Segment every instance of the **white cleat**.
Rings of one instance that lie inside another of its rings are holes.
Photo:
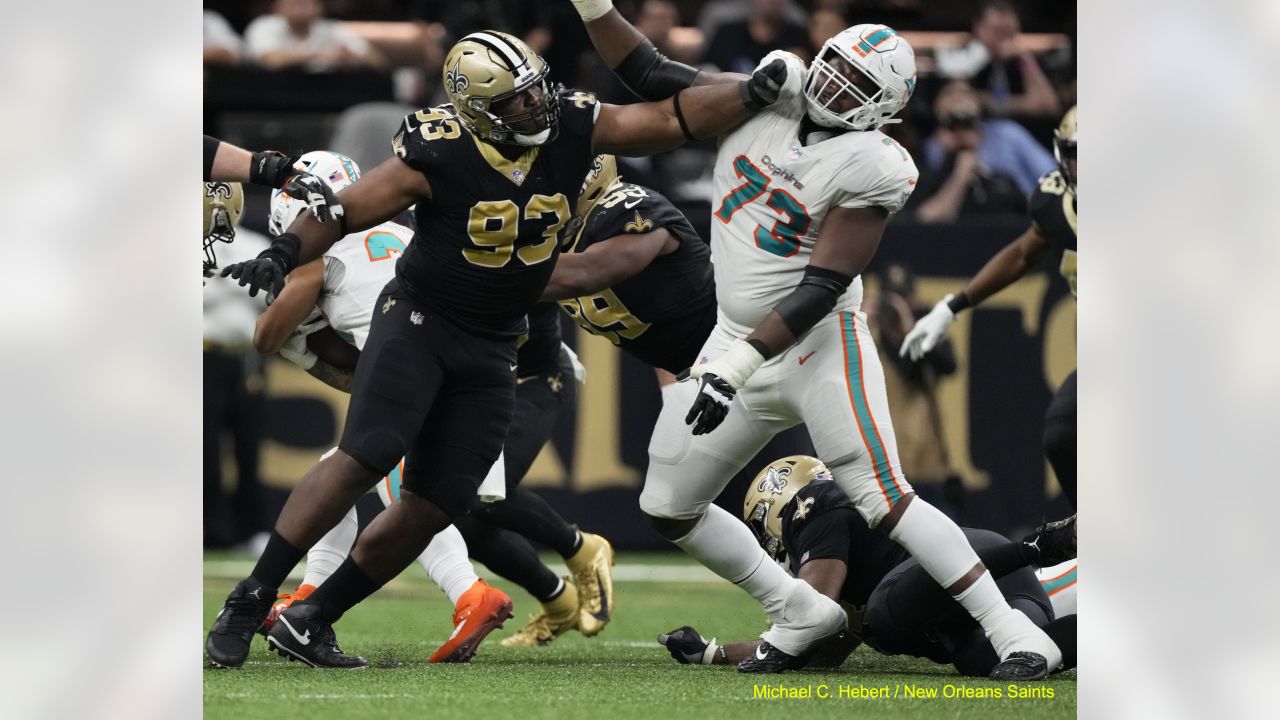
[[[805,582],[797,579],[785,601],[769,614],[773,625],[760,637],[782,652],[795,657],[805,656],[823,640],[845,629],[848,621],[846,612],[838,603],[822,595]]]

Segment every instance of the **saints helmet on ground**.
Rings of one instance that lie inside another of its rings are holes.
[[[235,227],[243,211],[244,203],[244,196],[241,184],[236,182],[203,182],[202,187],[203,217],[203,246],[205,257],[203,264],[203,270],[206,275],[218,266],[213,243],[220,242],[231,243],[235,237]]]
[[[475,135],[490,142],[532,146],[545,144],[554,137],[559,115],[559,101],[547,80],[548,64],[520,40],[506,33],[495,31],[480,31],[465,36],[452,47],[446,57],[442,72],[446,93],[466,128]],[[500,116],[493,112],[494,106],[536,87],[540,90],[543,102],[533,109]],[[536,129],[515,129],[521,123],[532,123]]]
[[[1064,115],[1058,127],[1054,132],[1053,148],[1058,167],[1074,194],[1076,188],[1076,175],[1069,165],[1069,161],[1076,160],[1077,140],[1077,106],[1072,106]]]
[[[884,25],[864,24],[850,27],[834,36],[824,44],[807,72],[804,89],[808,114],[811,120],[822,126],[857,130],[868,130],[899,121],[891,118],[905,107],[916,86],[916,65],[913,50],[909,43],[894,30]],[[845,76],[850,72],[859,72],[870,80],[875,89],[869,93]]]
[[[831,479],[832,475],[822,461],[811,456],[796,455],[786,457],[769,464],[753,480],[745,497],[743,517],[760,544],[773,559],[780,561],[786,556],[786,550],[782,541],[782,510],[802,488],[819,479]]]
[[[309,152],[301,156],[297,162],[304,166],[306,172],[312,174],[326,184],[335,194],[358,180],[360,176],[360,168],[351,158],[336,152],[323,150]],[[270,212],[268,224],[271,235],[279,235],[285,232],[301,213],[309,207],[306,200],[292,197],[282,189],[276,189],[271,192]]]

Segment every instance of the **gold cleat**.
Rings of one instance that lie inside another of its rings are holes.
[[[604,537],[590,533],[582,532],[582,545],[574,555],[565,561],[572,573],[579,592],[578,628],[585,637],[599,634],[610,620],[615,606],[611,570],[614,560],[614,549]]]
[[[565,576],[565,589],[557,598],[543,604],[543,613],[532,615],[529,623],[512,636],[503,639],[500,644],[505,647],[535,647],[548,645],[557,637],[577,627],[579,616],[579,594],[577,589],[569,578]]]

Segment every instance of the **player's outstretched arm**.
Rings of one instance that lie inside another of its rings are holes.
[[[626,155],[647,155],[675,148],[687,141],[712,138],[732,130],[756,112],[778,101],[785,85],[791,92],[800,86],[796,77],[788,84],[789,66],[782,58],[775,58],[760,67],[747,79],[737,83],[692,87],[681,91],[669,100],[620,106],[602,104],[593,134],[593,152]]]
[[[735,83],[747,78],[740,73],[707,72],[670,59],[663,55],[606,0],[575,0],[574,4],[583,20],[593,45],[604,61],[629,88],[646,100],[660,100],[670,97],[682,89],[696,85]]]
[[[299,267],[289,274],[287,283],[277,298],[257,319],[253,339],[254,348],[260,353],[267,354],[277,352],[289,337],[313,310],[322,290],[324,273],[323,260],[318,259]]]
[[[900,352],[901,356],[917,361],[932,350],[944,335],[957,314],[967,308],[977,304],[1021,278],[1042,260],[1049,247],[1048,240],[1033,222],[1026,231],[994,256],[981,268],[959,294],[948,294],[925,316],[915,323],[904,339]]]
[[[625,234],[594,244],[583,252],[560,254],[552,275],[542,295],[541,300],[559,300],[594,294],[629,279],[643,270],[658,256],[674,251],[679,241],[664,227],[644,234]]]
[[[285,276],[300,264],[316,259],[346,234],[363,230],[390,219],[420,200],[430,199],[430,186],[425,176],[398,158],[393,157],[374,168],[357,182],[343,190],[338,197],[346,211],[338,222],[322,223],[310,214],[302,213],[285,233],[273,239],[271,246],[252,260],[228,266],[221,274],[237,279],[241,286],[248,286],[250,297],[262,290],[279,293]]]

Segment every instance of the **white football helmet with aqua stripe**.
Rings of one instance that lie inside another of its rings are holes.
[[[850,27],[825,42],[808,71],[804,88],[808,115],[815,123],[828,127],[858,130],[868,130],[899,121],[891,118],[905,107],[914,91],[916,83],[916,65],[913,49],[907,41],[891,28],[876,24],[864,24]]]
[[[360,176],[360,169],[354,160],[342,154],[331,151],[322,150],[309,152],[301,156],[299,160],[307,172],[315,176],[331,188],[335,195],[340,191],[358,180]],[[273,236],[284,233],[298,216],[310,206],[305,199],[294,198],[279,188],[271,192],[269,223],[269,229]]]

